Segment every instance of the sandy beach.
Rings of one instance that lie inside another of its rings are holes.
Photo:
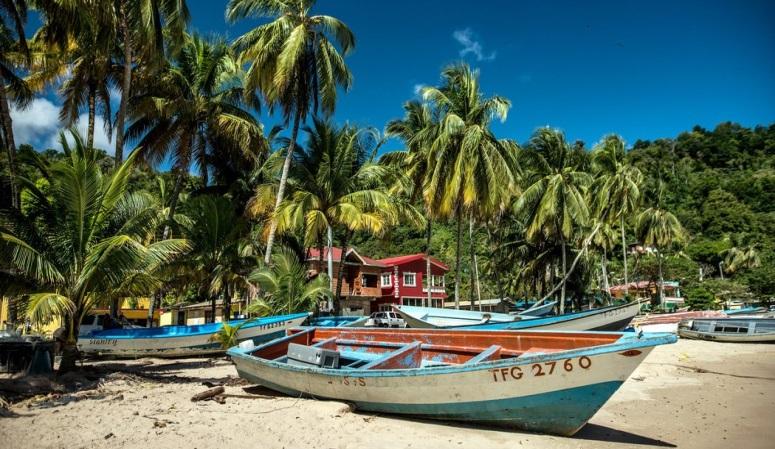
[[[453,422],[435,422],[353,412],[346,403],[286,397],[241,381],[231,363],[223,359],[143,359],[132,361],[104,361],[88,363],[99,375],[92,388],[73,393],[40,395],[13,404],[0,420],[0,430],[4,448],[162,448],[183,447],[191,449],[215,447],[243,448],[426,448],[443,447],[502,448],[640,448],[663,447],[696,448],[770,448],[775,435],[772,418],[775,407],[775,345],[747,345],[681,340],[676,344],[656,348],[618,392],[575,437],[567,438],[461,425]],[[207,389],[209,385],[225,385],[225,402],[208,401],[192,402],[190,397]]]

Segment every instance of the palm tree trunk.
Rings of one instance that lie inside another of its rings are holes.
[[[426,269],[427,297],[427,302],[426,307],[432,307],[432,298],[433,280],[431,268],[431,249],[432,227],[432,222],[429,217],[427,224],[426,235],[427,242],[426,243]]]
[[[223,322],[229,322],[231,315],[231,289],[227,283],[224,290],[224,297],[222,306],[223,316]]]
[[[278,190],[274,212],[276,212],[283,200],[291,163],[295,149],[301,118],[301,109],[297,106],[295,114],[293,127],[290,141],[284,163]],[[271,259],[271,253],[277,228],[277,221],[273,218],[271,221],[265,254],[265,263],[269,266]]]
[[[457,231],[456,254],[455,293],[454,291],[455,301],[455,308],[458,309],[460,308],[459,298],[460,298],[461,267],[461,257],[462,219],[461,215],[458,211],[457,222]]]
[[[603,253],[601,261],[601,265],[603,280],[603,285],[606,292],[610,299],[610,289],[607,270],[607,252],[605,248],[603,248]]]
[[[12,118],[10,114],[10,108],[5,88],[4,82],[0,79],[0,123],[3,128],[3,133],[5,137],[5,142],[8,155],[10,177],[11,203],[12,207],[18,209],[20,206],[20,196],[17,185],[16,178],[16,148],[12,125]]]
[[[153,295],[149,299],[149,303],[146,328],[152,328],[153,326],[155,309],[157,303],[161,305],[162,292],[160,291]]]
[[[481,293],[479,281],[478,265],[473,233],[473,219],[469,216],[469,238],[470,254],[472,261],[472,288],[475,292],[479,311],[482,311],[481,298]],[[474,306],[472,302],[471,306],[471,310],[474,310]]]
[[[88,119],[87,142],[87,148],[93,148],[94,137],[95,127],[96,105],[96,88],[94,83],[89,83],[88,92]]]
[[[333,256],[332,252],[333,248],[333,232],[330,224],[327,228],[327,271],[329,279],[330,289],[333,290]],[[322,258],[322,252],[321,255]]]
[[[218,295],[212,295],[211,293],[210,298],[211,319],[210,323],[215,323],[216,321],[216,304]]]
[[[659,280],[659,289],[658,287],[660,307],[664,308],[664,290],[663,267],[663,260],[661,251],[657,251],[658,258]]]
[[[79,333],[81,310],[76,310],[73,314],[67,317],[66,329],[67,328],[65,341],[62,350],[62,358],[60,364],[58,373],[63,374],[72,371],[76,368],[76,362],[79,357],[79,352],[77,346],[77,337]]]
[[[171,231],[170,223],[172,223],[175,214],[178,201],[179,194],[182,188],[183,179],[184,173],[177,173],[174,186],[171,195],[169,208],[167,220],[167,224],[165,226],[162,237],[162,240],[165,240],[169,238]]]
[[[338,271],[337,278],[336,294],[334,298],[334,315],[339,317],[341,308],[341,300],[343,280],[344,270],[344,263],[345,257],[347,250],[347,245],[349,240],[350,234],[348,230],[342,240],[342,245]]]
[[[563,276],[561,290],[560,315],[564,314],[565,306],[566,283],[567,277],[566,254],[566,246],[564,238],[561,239],[562,253],[562,268]]]
[[[624,224],[625,224],[623,215],[620,219],[621,235],[624,272],[625,295],[629,294],[628,293],[628,274],[627,255],[625,233]]]
[[[118,167],[123,162],[124,132],[124,128],[128,99],[130,95],[132,68],[132,48],[125,2],[121,1],[119,4],[120,26],[123,37],[124,53],[124,67],[122,85],[122,92],[116,123],[115,167]]]

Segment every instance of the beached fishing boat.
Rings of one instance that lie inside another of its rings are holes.
[[[550,314],[553,310],[557,303],[557,301],[551,301],[541,304],[537,303],[527,309],[517,314],[521,315],[525,315],[529,316],[538,317],[544,316]]]
[[[256,348],[233,347],[228,351],[240,376],[250,381],[289,395],[339,400],[354,404],[359,410],[410,415],[424,418],[475,422],[562,435],[573,435],[596,413],[656,345],[676,342],[676,336],[670,334],[506,331],[471,331],[440,329],[404,329],[301,328],[290,331],[289,335]]]
[[[536,318],[531,316],[502,313],[475,311],[459,309],[451,309],[394,305],[393,308],[403,317],[408,327],[415,328],[450,328],[455,327],[489,323],[511,323]]]
[[[209,323],[211,324],[180,326],[166,326],[155,328],[114,329],[94,332],[78,339],[78,349],[86,355],[104,355],[118,357],[141,357],[145,356],[168,357],[191,356],[213,354],[224,352],[219,343],[212,339],[213,335],[221,329],[223,323]],[[228,323],[234,326],[242,324],[237,335],[237,343],[252,339],[254,343],[265,342],[283,335],[287,329],[301,325],[309,317],[308,313],[295,314],[266,317],[248,321],[242,320]]]
[[[770,342],[775,342],[775,319],[771,318],[719,318],[715,319],[695,319],[682,321],[678,326],[678,334],[684,338],[707,340],[725,342],[753,342],[757,343]]]
[[[310,317],[308,321],[308,326],[329,327],[333,327],[346,326],[358,321],[362,320],[368,317],[356,316],[322,316],[314,318]]]
[[[669,332],[676,333],[680,322],[684,320],[698,318],[727,318],[726,314],[720,311],[682,311],[684,312],[666,313],[654,313],[638,316],[632,320],[631,325],[637,329],[646,332]]]
[[[481,323],[459,324],[449,324],[448,316],[454,316],[458,310],[450,309],[438,309],[403,306],[393,306],[397,311],[402,314],[410,327],[433,327],[440,328],[451,327],[463,329],[503,329],[516,330],[520,329],[551,330],[575,330],[579,331],[604,330],[616,331],[625,329],[629,323],[639,310],[639,302],[633,302],[622,305],[618,305],[557,316],[497,322],[490,320]]]

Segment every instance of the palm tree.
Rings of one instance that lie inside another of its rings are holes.
[[[624,269],[624,283],[627,290],[628,281],[627,248],[625,234],[625,223],[628,217],[632,216],[638,209],[641,199],[641,192],[640,187],[643,181],[643,176],[640,170],[625,161],[625,145],[623,139],[616,135],[610,135],[605,137],[599,145],[592,151],[592,159],[595,170],[599,177],[595,201],[598,214],[610,222],[619,221]]]
[[[383,182],[389,176],[389,169],[373,162],[373,155],[376,151],[371,146],[375,142],[373,130],[356,128],[347,125],[338,128],[330,122],[315,118],[312,127],[304,129],[308,136],[307,149],[298,152],[298,161],[289,180],[290,194],[278,208],[276,219],[278,232],[285,232],[303,228],[306,246],[311,246],[325,235],[328,249],[328,272],[332,290],[334,277],[332,255],[334,229],[343,229],[342,250],[335,300],[335,310],[339,312],[345,252],[353,233],[360,231],[376,235],[382,235],[388,226],[397,223],[398,211]],[[258,195],[266,198],[270,195]]]
[[[81,110],[86,108],[88,117],[87,146],[93,146],[96,117],[99,108],[107,134],[112,135],[112,118],[110,98],[110,90],[117,86],[118,70],[112,58],[116,48],[115,24],[105,10],[112,10],[112,2],[68,2],[56,0],[43,3],[43,24],[34,37],[36,47],[48,47],[56,51],[52,54],[48,54],[45,62],[35,64],[45,68],[32,76],[37,79],[38,88],[44,83],[51,84],[58,82],[64,74],[70,74],[59,87],[59,91],[64,100],[60,113],[60,118],[66,126],[70,126],[78,120]]]
[[[393,167],[398,175],[396,185],[393,190],[395,195],[405,195],[410,203],[415,203],[419,196],[423,201],[426,222],[426,256],[427,307],[431,306],[432,291],[431,254],[432,224],[435,214],[430,205],[422,195],[424,187],[429,181],[429,153],[433,142],[438,132],[438,123],[429,104],[414,100],[404,103],[405,114],[403,118],[390,121],[386,127],[386,135],[401,138],[406,146],[406,151],[395,151],[387,153],[381,157],[380,163]]]
[[[121,98],[116,119],[115,163],[117,167],[123,161],[123,155],[127,109],[131,91],[133,64],[136,59],[156,62],[151,66],[160,66],[165,54],[164,41],[164,32],[168,34],[172,47],[176,47],[185,41],[184,32],[190,16],[185,0],[167,1],[138,0],[132,1],[114,0],[115,7],[111,9],[115,15],[115,19],[120,36],[123,53],[121,88]]]
[[[442,217],[454,218],[457,222],[455,302],[458,309],[460,295],[462,222],[464,218],[473,221],[482,216],[492,215],[503,208],[516,189],[516,146],[513,142],[497,139],[488,127],[494,118],[505,120],[510,103],[507,99],[497,96],[484,98],[479,88],[479,73],[465,64],[448,66],[442,73],[443,84],[439,87],[427,87],[422,90],[424,99],[430,103],[438,116],[439,132],[434,136],[428,156],[429,182],[424,186],[423,195],[427,204]]]
[[[586,224],[589,217],[589,210],[586,197],[586,188],[592,182],[589,174],[579,169],[581,162],[578,158],[578,153],[573,151],[561,131],[548,128],[541,128],[534,133],[526,150],[521,154],[526,172],[526,183],[527,187],[518,201],[516,207],[526,227],[525,231],[526,239],[534,244],[547,240],[552,241],[559,241],[561,248],[562,270],[562,282],[560,302],[560,314],[564,313],[567,267],[566,245],[575,237],[577,231]]]
[[[723,264],[727,272],[732,274],[740,270],[755,268],[761,266],[761,260],[755,245],[748,245],[750,246],[739,247],[735,246],[722,252],[724,259]],[[722,274],[723,279],[723,271],[720,270]]]
[[[636,234],[643,245],[654,247],[657,253],[659,274],[659,301],[662,306],[664,303],[664,292],[663,263],[664,251],[675,245],[685,242],[687,235],[685,230],[677,218],[671,213],[663,209],[653,207],[645,210],[638,215],[636,222]]]
[[[15,208],[19,208],[19,195],[16,177],[16,148],[10,111],[10,102],[14,101],[18,106],[25,106],[32,99],[32,93],[24,81],[17,73],[20,63],[29,63],[29,54],[24,29],[27,16],[27,2],[23,0],[5,0],[0,2],[0,144],[6,148],[9,163],[11,196],[11,205]]]
[[[115,292],[132,290],[126,281],[135,277],[142,286],[146,281],[134,275],[170,262],[187,249],[186,240],[163,240],[150,244],[145,243],[161,219],[158,209],[143,201],[143,197],[126,193],[128,179],[135,160],[131,157],[109,176],[104,175],[98,163],[96,151],[86,145],[76,132],[71,132],[75,145],[71,148],[63,134],[60,139],[65,156],[45,173],[50,184],[48,194],[41,192],[31,180],[20,179],[31,200],[23,212],[14,211],[3,215],[0,224],[0,244],[17,271],[36,286],[27,306],[27,316],[37,323],[60,318],[67,330],[60,370],[65,371],[74,368],[77,355],[77,342],[81,319],[98,304],[106,304]]]
[[[228,46],[222,40],[208,41],[196,35],[186,37],[181,49],[171,65],[166,66],[160,75],[138,80],[129,110],[134,120],[127,131],[128,138],[140,138],[141,158],[154,166],[171,157],[172,170],[177,176],[171,195],[168,220],[172,222],[183,180],[192,164],[197,164],[206,186],[208,177],[207,156],[224,151],[243,151],[251,153],[265,148],[262,128],[251,112],[258,109],[258,97],[245,94],[242,84],[242,72],[239,61],[233,56]],[[167,226],[164,238],[168,236],[169,230]]]
[[[354,49],[355,41],[354,35],[344,23],[334,17],[323,15],[309,15],[315,0],[230,0],[226,12],[227,20],[231,22],[245,18],[274,18],[272,22],[261,25],[237,39],[234,44],[242,59],[251,62],[246,77],[247,90],[260,89],[270,107],[279,107],[286,123],[293,122],[290,139],[277,192],[274,210],[278,210],[284,198],[285,191],[300,126],[311,110],[315,114],[320,108],[324,114],[331,114],[335,108],[338,86],[348,90],[352,82],[352,77],[342,58]],[[276,221],[271,220],[265,255],[265,263],[269,264],[277,226]],[[331,37],[340,46],[341,53],[331,41]]]
[[[318,276],[311,280],[307,278],[307,271],[304,265],[293,251],[282,247],[273,256],[272,264],[253,271],[248,279],[258,285],[264,293],[264,298],[251,304],[248,309],[249,312],[263,316],[275,314],[303,312],[313,310],[319,301],[329,299],[332,294],[325,276]]]
[[[211,319],[215,321],[216,301],[219,296],[223,296],[223,320],[226,321],[230,310],[230,300],[233,293],[246,284],[247,267],[255,264],[252,248],[245,238],[249,229],[246,222],[239,215],[234,204],[227,198],[222,196],[202,195],[191,199],[186,202],[182,216],[178,217],[178,224],[192,246],[191,252],[181,264],[184,272],[188,275],[192,284],[198,285],[200,294],[204,295],[211,303]]]

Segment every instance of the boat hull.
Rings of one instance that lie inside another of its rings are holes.
[[[196,333],[189,335],[157,335],[145,338],[136,338],[109,331],[98,332],[84,337],[80,337],[78,343],[79,350],[86,355],[107,356],[121,358],[152,357],[172,357],[199,356],[217,354],[225,352],[219,343],[212,340],[213,335],[220,326],[215,326],[215,330],[208,332]],[[301,325],[307,317],[307,313],[286,316],[272,317],[259,320],[240,329],[237,335],[237,344],[250,339],[256,344],[263,343],[284,335],[286,330]]]
[[[740,343],[775,343],[775,333],[762,334],[758,335],[738,335],[726,334],[707,332],[703,332],[686,329],[678,327],[678,335],[684,338],[721,342]]]
[[[572,435],[595,414],[649,353],[655,344],[675,342],[675,335],[640,341],[634,336],[622,338],[623,342],[596,348],[555,353],[528,355],[467,366],[463,365],[396,370],[327,369],[299,367],[251,356],[240,348],[231,348],[229,352],[240,376],[250,381],[290,395],[346,401],[365,411],[391,413],[433,419],[465,421],[561,435]]]

